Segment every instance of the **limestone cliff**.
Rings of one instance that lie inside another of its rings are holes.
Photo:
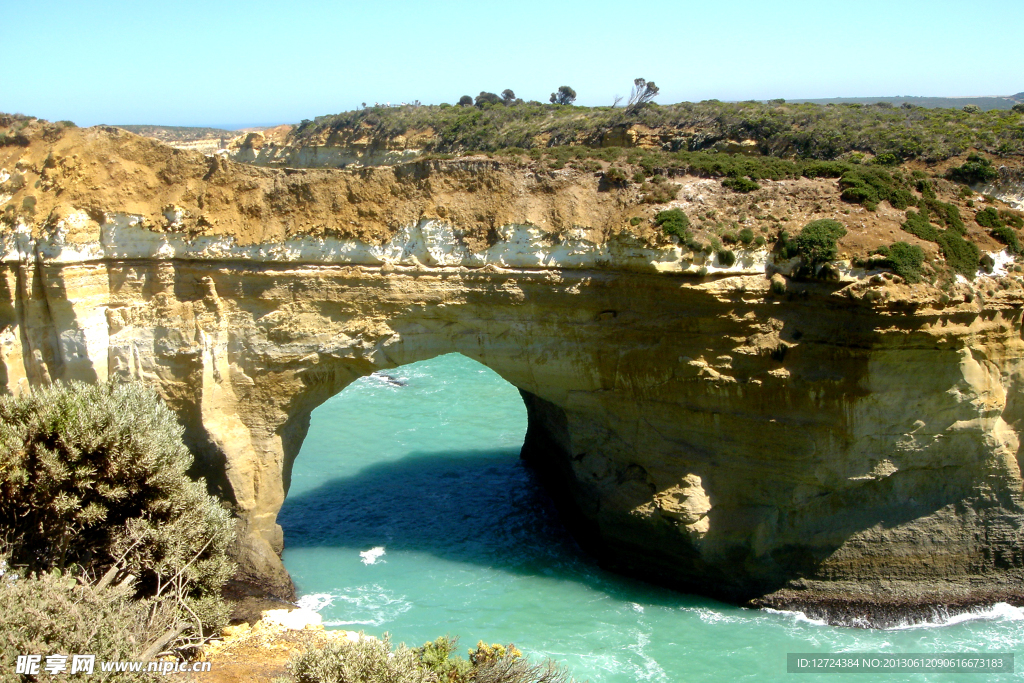
[[[836,281],[800,282],[772,272],[788,270],[764,249],[745,252],[730,267],[664,239],[647,220],[653,210],[628,191],[606,191],[593,175],[567,171],[543,174],[486,160],[435,162],[355,171],[262,169],[169,148],[117,130],[40,131],[23,146],[0,147],[0,204],[6,205],[0,298],[0,386],[15,394],[52,380],[134,377],[154,385],[181,418],[201,473],[239,516],[241,572],[283,594],[292,588],[278,557],[285,541],[276,520],[313,409],[361,375],[457,351],[492,368],[521,391],[530,417],[524,456],[537,466],[580,538],[610,566],[698,592],[739,600],[760,598],[786,605],[841,599],[899,603],[1023,598],[1024,548],[1020,450],[1024,288],[1002,254],[993,273],[944,292],[844,264]],[[827,207],[839,194],[833,183],[802,180],[772,184],[776,202],[801,206],[801,192]],[[852,245],[896,222],[882,211],[845,216]],[[686,207],[727,201],[717,187],[690,177],[675,205]]]

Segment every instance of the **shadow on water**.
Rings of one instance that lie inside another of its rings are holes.
[[[427,553],[448,561],[468,563],[525,575],[543,575],[578,582],[620,600],[668,606],[699,606],[717,604],[708,599],[679,593],[606,572],[579,548],[559,519],[557,511],[530,468],[519,459],[517,449],[486,452],[474,451],[455,453],[414,453],[402,459],[368,466],[354,476],[332,479],[313,489],[289,496],[279,515],[288,548],[350,548],[357,552],[384,545],[389,554],[404,551]]]

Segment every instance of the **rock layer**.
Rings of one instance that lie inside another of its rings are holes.
[[[320,171],[307,198],[291,196],[271,223],[242,234],[210,225],[179,231],[184,201],[211,206],[199,189],[218,175],[273,187],[294,187],[285,171],[245,169],[153,148],[132,182],[104,192],[62,185],[39,193],[57,217],[5,228],[0,317],[0,384],[14,394],[51,380],[137,378],[154,385],[181,418],[200,473],[238,514],[240,539],[236,552],[244,577],[287,595],[292,586],[279,558],[285,540],[276,519],[313,410],[361,375],[456,351],[485,364],[521,390],[530,417],[524,455],[539,471],[581,540],[609,566],[686,589],[739,601],[760,598],[777,605],[849,600],[908,603],[1020,598],[1024,555],[1020,453],[1023,289],[1018,277],[984,278],[946,293],[876,275],[848,272],[840,282],[798,282],[775,275],[768,256],[714,276],[697,271],[669,244],[630,243],[631,261],[612,249],[608,224],[584,224],[618,215],[615,200],[569,182],[532,196],[517,172],[488,167],[494,182],[452,199],[453,206],[501,206],[503,221],[476,242],[422,230],[421,217],[377,241],[302,232],[293,226],[353,205],[334,191],[358,181]],[[528,214],[559,206],[574,212],[568,221],[589,236],[559,252],[552,241],[515,246],[516,230],[537,224]],[[411,199],[400,194],[374,200],[398,217]],[[180,175],[155,190],[145,184],[173,162]],[[193,195],[167,209],[169,187],[191,188]],[[352,241],[353,250],[329,249],[327,238]],[[125,173],[124,159],[109,163],[110,174]],[[519,262],[493,254],[533,255]]]

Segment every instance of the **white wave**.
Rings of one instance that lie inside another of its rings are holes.
[[[711,624],[720,623],[734,623],[742,620],[741,618],[730,616],[706,607],[698,607],[694,608],[682,607],[680,611],[690,612],[695,614],[705,623]]]
[[[359,554],[364,565],[372,565],[377,563],[386,553],[385,548],[381,546],[378,546],[366,551],[359,552]]]
[[[316,593],[302,596],[296,601],[296,605],[301,608],[317,612],[333,604],[334,597],[328,593]]]
[[[826,626],[827,622],[824,620],[811,618],[801,611],[795,610],[778,610],[771,608],[763,608],[764,611],[770,614],[781,615],[792,618],[794,622],[801,623],[805,623],[816,626]]]
[[[1019,621],[1024,620],[1024,610],[1001,601],[989,607],[979,608],[965,612],[950,615],[944,612],[936,612],[932,618],[926,621],[913,621],[909,620],[892,627],[891,630],[904,630],[922,628],[932,628],[949,626],[957,624],[975,621]]]
[[[650,642],[650,634],[636,628],[633,632],[637,642],[626,647],[642,660],[638,663],[631,663],[632,672],[635,681],[654,681],[665,682],[669,680],[666,672],[660,665],[646,650]]]
[[[965,612],[952,614],[941,608],[934,609],[931,616],[925,619],[907,618],[895,625],[886,627],[882,630],[902,630],[944,627],[974,621],[1024,621],[1024,610],[1002,602],[985,608],[979,608]],[[821,619],[815,619],[798,610],[778,610],[770,608],[762,608],[766,613],[786,616],[792,618],[794,622],[827,627],[828,621]],[[845,625],[866,628],[877,628],[866,618],[856,618]]]
[[[328,594],[322,593],[303,596],[299,601],[300,606],[305,601],[319,609],[329,607],[328,616],[322,623],[327,627],[333,627],[353,625],[361,625],[379,627],[394,620],[412,608],[413,604],[404,597],[375,584],[362,586],[342,589]]]
[[[627,604],[633,611],[638,613],[643,614],[645,610],[643,606],[635,602],[631,602]]]
[[[402,387],[407,386],[407,381],[401,377],[381,371],[371,373],[367,379],[374,381],[377,386]]]

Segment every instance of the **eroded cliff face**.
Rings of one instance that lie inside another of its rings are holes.
[[[645,234],[617,228],[638,208],[634,198],[600,191],[596,182],[567,174],[548,182],[495,165],[427,170],[313,171],[297,174],[232,164],[101,131],[5,152],[4,172],[24,177],[11,202],[33,193],[35,215],[21,214],[3,233],[3,288],[0,292],[0,385],[15,394],[52,380],[138,378],[156,387],[181,419],[201,473],[239,516],[241,573],[283,594],[292,588],[278,557],[285,541],[276,520],[313,409],[361,375],[455,351],[491,367],[522,392],[530,420],[524,455],[537,466],[580,538],[610,566],[698,592],[739,600],[768,596],[788,604],[841,598],[899,602],[1019,600],[1024,569],[1024,496],[1019,455],[1022,406],[1021,278],[998,268],[995,275],[942,292],[847,267],[836,282],[798,282],[771,272],[785,268],[764,251],[745,253],[728,269]]]

